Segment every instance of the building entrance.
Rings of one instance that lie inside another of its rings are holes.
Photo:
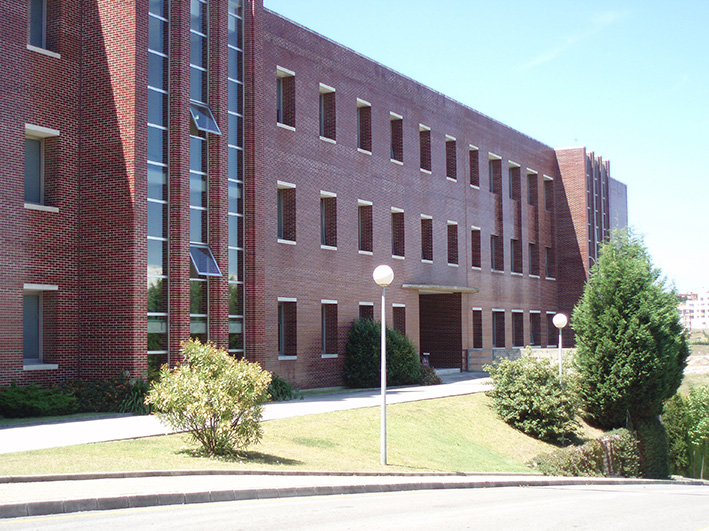
[[[430,365],[437,369],[455,368],[462,369],[462,293],[448,293],[444,294],[419,294],[420,349],[422,353],[428,353]]]

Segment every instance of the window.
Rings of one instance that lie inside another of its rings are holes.
[[[520,200],[521,196],[521,186],[520,167],[512,162],[510,160],[509,175],[509,195],[510,199],[515,200]]]
[[[458,227],[457,223],[448,220],[447,225],[447,233],[448,255],[448,264],[454,265],[458,265]]]
[[[190,113],[192,118],[192,122],[195,128],[199,131],[212,133],[221,135],[221,132],[211,111],[208,105],[193,103],[190,104]],[[232,132],[230,128],[230,133]]]
[[[391,160],[396,162],[403,163],[403,116],[394,113],[390,113],[390,133],[391,131],[390,154]]]
[[[522,274],[523,270],[523,258],[522,242],[517,239],[510,239],[511,246],[512,266],[512,272],[515,273]]]
[[[359,319],[367,319],[374,320],[374,304],[370,302],[359,302]]]
[[[552,247],[547,246],[545,249],[545,272],[546,278],[552,279],[556,277],[555,270],[556,266],[555,261],[554,251]]]
[[[490,238],[491,266],[492,271],[504,271],[504,250],[502,246],[499,236],[495,235],[491,235]]]
[[[391,224],[392,226],[392,255],[396,257],[405,257],[405,242],[404,219],[404,214],[403,210],[392,208],[391,212],[392,220]]]
[[[324,139],[336,140],[336,116],[335,93],[335,89],[326,85],[320,84],[319,93],[319,108],[320,130],[320,137]]]
[[[358,206],[358,235],[359,251],[367,253],[372,253],[373,249],[372,206],[372,202],[359,201]]]
[[[371,153],[372,149],[371,109],[371,104],[361,99],[357,99],[357,143],[358,149]]]
[[[513,346],[516,347],[520,347],[524,346],[524,332],[523,315],[522,311],[512,311],[512,324]]]
[[[278,239],[285,242],[296,242],[296,189],[294,184],[279,182],[277,192],[277,221]]]
[[[326,192],[321,192],[320,202],[321,224],[321,246],[331,248],[337,248],[337,218],[336,195]]]
[[[60,133],[55,129],[25,124],[25,160],[24,199],[25,203],[37,205],[47,205],[51,196],[50,189],[49,174],[51,173],[52,159],[51,155],[55,152],[56,138]]]
[[[278,358],[293,357],[297,356],[297,299],[279,298],[278,305]]]
[[[431,135],[430,128],[424,125],[420,124],[419,127],[420,157],[420,169],[431,173]]]
[[[501,160],[499,156],[493,154],[489,154],[489,188],[491,193],[501,195],[502,193],[502,181]]]
[[[405,305],[394,303],[392,310],[392,328],[397,331],[401,333],[402,335],[406,335],[406,310]]]
[[[37,48],[45,49],[49,48],[47,32],[48,28],[48,23],[53,17],[49,16],[48,9],[47,0],[29,0],[28,5],[28,44]]]
[[[492,313],[493,345],[493,348],[505,348],[505,315],[504,310],[493,310]]]
[[[446,177],[452,180],[457,180],[457,172],[456,149],[456,139],[450,135],[446,135],[446,141],[445,145],[446,149]]]
[[[56,324],[53,320],[56,314],[55,293],[59,287],[54,285],[24,284],[23,303],[23,355],[24,365],[38,365],[47,362],[43,354],[52,352],[54,344],[47,344],[52,338],[48,332],[56,328]]]
[[[529,272],[530,276],[539,276],[539,255],[537,247],[535,243],[528,243],[530,271]]]
[[[483,332],[482,313],[482,309],[476,308],[472,310],[473,341],[472,342],[473,348],[478,349],[483,349]]]
[[[479,175],[479,155],[478,148],[471,145],[469,148],[469,155],[470,177],[470,185],[474,187],[479,188],[480,184]]]
[[[553,318],[555,314],[554,312],[547,312],[546,317],[547,347],[554,347],[558,346],[558,337],[559,333],[557,328],[553,325]]]
[[[207,246],[191,245],[189,252],[192,264],[197,274],[203,276],[222,276],[221,272],[212,253],[211,249]]]
[[[421,256],[423,261],[433,261],[433,226],[431,217],[421,215]]]
[[[538,202],[538,187],[537,185],[538,175],[536,172],[532,172],[528,170],[527,176],[528,194],[528,204],[531,206],[537,206]]]
[[[541,338],[541,331],[540,312],[530,312],[530,346],[539,346]]]
[[[338,352],[338,343],[337,330],[338,320],[337,301],[321,301],[321,353],[323,357],[336,357]]]
[[[554,181],[546,176],[544,176],[544,193],[545,209],[550,211],[553,210],[554,200]]]
[[[294,128],[295,126],[295,76],[294,72],[287,70],[283,68],[277,67],[276,91],[277,95],[277,123]]]
[[[481,268],[481,233],[480,228],[472,226],[471,231],[471,264],[473,268]]]

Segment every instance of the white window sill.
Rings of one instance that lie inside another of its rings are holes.
[[[445,178],[449,181],[453,182],[457,182],[457,178],[453,178],[448,176]]]
[[[279,361],[286,361],[297,360],[297,356],[293,355],[279,355],[278,358]]]
[[[278,241],[278,243],[289,245],[296,245],[296,241],[281,239],[280,238],[276,241]]]
[[[459,264],[455,263],[450,263],[449,261],[448,266],[457,268],[458,266],[459,268]]]
[[[292,126],[279,122],[277,122],[277,126],[287,130],[294,131],[296,130],[294,126]]]
[[[514,276],[521,276],[519,277],[523,276],[523,274],[518,272],[511,272],[511,275]]]
[[[372,154],[372,152],[368,150],[366,150],[362,148],[357,148],[357,151],[361,153],[366,154],[371,156]]]
[[[337,251],[338,248],[335,246],[330,246],[321,244],[321,249],[335,251]]]
[[[555,281],[557,279],[554,277],[545,277],[545,280]]]
[[[472,266],[471,269],[477,271],[481,271],[481,267],[477,266]]]
[[[430,175],[433,173],[431,172],[433,171],[422,168],[420,168],[421,173],[428,174],[426,175]]]
[[[394,259],[401,260],[405,260],[405,256],[396,255],[392,255],[393,260]]]
[[[433,260],[422,259],[421,262],[424,263],[429,264],[433,264]]]
[[[23,370],[27,371],[50,370],[58,370],[58,364],[42,363],[40,359],[37,361],[25,361],[24,363]]]
[[[338,358],[338,354],[321,354],[321,358],[324,359],[333,359]]]
[[[320,140],[324,141],[329,143],[336,144],[336,140],[328,137],[320,136]]]
[[[491,272],[494,273],[500,274],[504,274],[504,270],[500,270],[492,269]]]
[[[471,184],[470,187],[477,190],[480,190],[480,187],[477,185],[475,185]]]
[[[33,203],[29,203],[25,202],[24,207],[25,209],[41,211],[57,213],[59,212],[59,209],[56,207]]]
[[[391,162],[396,164],[399,165],[403,165],[403,161],[401,161],[391,158],[393,159],[390,159]]]
[[[358,253],[362,255],[366,255],[371,256],[373,255],[373,252],[371,251],[362,250],[358,250]]]
[[[529,277],[532,278],[538,279],[541,277],[538,275],[529,274]]]
[[[53,58],[60,59],[61,59],[61,55],[58,53],[39,47],[28,44],[27,45],[27,49]]]

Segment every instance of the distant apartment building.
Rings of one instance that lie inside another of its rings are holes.
[[[706,289],[699,292],[690,292],[679,294],[680,298],[684,301],[679,306],[682,322],[686,330],[709,330],[709,290]]]
[[[471,369],[496,351],[556,346],[558,335],[550,320],[556,312],[572,312],[601,244],[612,228],[627,225],[627,187],[611,178],[609,162],[582,147],[556,150],[264,8],[261,0],[145,0],[139,1],[9,0],[0,4],[0,125],[4,131],[0,229],[0,383],[48,383],[76,377],[110,376],[125,371],[137,377],[152,366],[180,361],[180,343],[191,337],[212,341],[235,356],[257,361],[300,388],[340,385],[348,328],[357,317],[380,318],[380,290],[370,276],[377,265],[387,263],[394,269],[395,281],[387,290],[387,323],[407,334],[435,368]],[[563,344],[574,341],[568,327]]]

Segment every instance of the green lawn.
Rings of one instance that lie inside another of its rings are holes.
[[[379,408],[370,408],[264,422],[263,441],[239,460],[220,460],[195,457],[191,451],[198,447],[185,435],[178,435],[49,449],[3,455],[0,461],[0,475],[42,474],[79,472],[173,469],[221,469],[341,471],[510,472],[530,472],[525,463],[539,453],[551,451],[554,447],[531,438],[513,429],[498,419],[485,394],[463,396],[393,405],[388,406],[388,468],[379,465]]]

